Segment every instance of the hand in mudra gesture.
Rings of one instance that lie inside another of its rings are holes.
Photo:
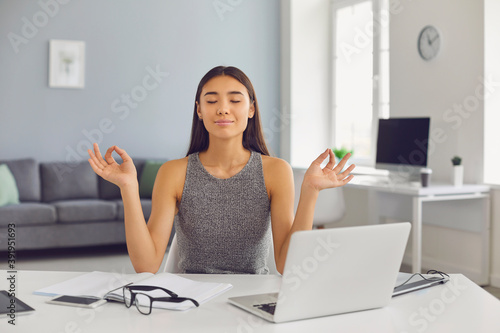
[[[349,174],[355,167],[354,163],[345,170],[341,171],[352,154],[348,154],[335,166],[335,157],[331,149],[328,149],[315,160],[312,163],[304,175],[304,183],[319,191],[324,189],[342,186],[348,183],[354,176]],[[324,168],[321,168],[321,164],[329,155],[329,161]]]
[[[127,153],[122,149],[116,146],[109,147],[103,159],[97,143],[94,143],[94,152],[90,148],[88,151],[90,157],[89,162],[95,173],[104,179],[120,187],[130,184],[137,181],[137,172],[133,161]],[[117,163],[112,156],[113,151],[116,151],[123,161],[120,165]]]

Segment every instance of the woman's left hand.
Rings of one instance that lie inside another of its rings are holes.
[[[346,154],[340,162],[335,166],[335,157],[332,149],[328,149],[323,153],[315,160],[312,163],[305,173],[302,187],[307,186],[318,191],[328,188],[340,187],[348,183],[353,178],[350,174],[355,167],[354,163],[342,172],[342,170],[351,155],[350,153]],[[321,168],[321,163],[329,156],[329,161],[324,168]]]

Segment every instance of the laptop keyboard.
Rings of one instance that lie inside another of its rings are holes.
[[[272,315],[274,315],[276,306],[276,302],[274,302],[272,303],[257,304],[252,306],[256,307],[261,310],[269,313]]]

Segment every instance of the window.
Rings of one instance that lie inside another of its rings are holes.
[[[498,61],[500,54],[500,46],[498,42],[498,32],[500,28],[500,23],[497,16],[500,12],[500,3],[495,0],[486,0],[485,5],[485,66],[484,99],[484,106],[485,110],[484,117],[484,183],[500,185],[500,172],[497,170],[500,163],[499,145],[500,141],[500,131],[498,131],[498,125],[500,122],[500,95],[498,86],[498,82],[500,77],[500,65]]]
[[[375,137],[376,126],[379,117],[389,118],[389,23],[388,0],[333,0],[332,24],[333,32],[332,99],[332,136],[331,140],[336,148],[344,147],[353,150],[353,161],[360,165],[374,165]]]

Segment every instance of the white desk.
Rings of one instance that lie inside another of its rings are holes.
[[[9,325],[5,317],[0,317],[0,332],[17,332],[21,333],[46,332],[56,333],[105,332],[236,332],[347,332],[351,333],[362,332],[405,333],[424,332],[428,333],[439,332],[469,333],[474,332],[500,332],[500,301],[462,275],[451,275],[451,281],[446,284],[393,298],[390,304],[385,308],[280,324],[273,324],[254,316],[227,303],[227,297],[276,291],[279,286],[281,278],[277,276],[235,275],[183,275],[188,278],[203,281],[223,282],[234,284],[232,289],[197,308],[183,312],[155,309],[150,316],[141,315],[134,307],[127,309],[122,303],[108,303],[96,309],[86,309],[46,304],[47,297],[31,294],[35,290],[71,278],[83,273],[63,272],[18,271],[17,276],[17,296],[37,310],[34,314],[16,317],[16,327]],[[6,278],[7,272],[3,270],[0,274],[0,289],[8,289]]]
[[[482,236],[483,253],[482,260],[483,273],[480,279],[482,283],[487,283],[489,278],[489,233],[488,233],[490,222],[490,202],[489,187],[485,185],[466,185],[459,187],[455,187],[451,185],[432,185],[428,187],[411,186],[410,184],[396,184],[385,181],[381,181],[371,176],[366,176],[358,175],[346,186],[370,191],[370,202],[369,207],[372,219],[371,223],[379,223],[379,217],[381,208],[380,199],[383,194],[392,194],[400,196],[407,196],[411,198],[412,202],[411,213],[412,221],[412,268],[413,272],[421,272],[422,250],[422,215],[423,203],[427,202],[446,201],[484,199],[484,205],[482,206],[484,219],[482,224],[485,231]],[[386,206],[389,201],[385,201]]]

